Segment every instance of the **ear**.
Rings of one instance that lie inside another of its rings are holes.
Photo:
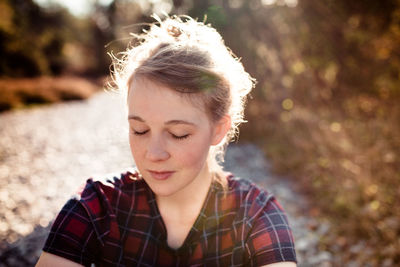
[[[212,141],[211,145],[218,145],[223,139],[225,137],[231,126],[231,118],[229,115],[225,115],[218,121],[214,123],[214,129]]]

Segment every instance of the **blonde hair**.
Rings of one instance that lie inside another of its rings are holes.
[[[149,29],[140,34],[132,34],[135,41],[126,51],[121,53],[119,58],[112,55],[113,61],[112,78],[118,90],[122,92],[127,99],[129,93],[130,85],[139,77],[148,78],[152,81],[163,84],[193,100],[200,100],[212,121],[217,121],[227,114],[231,117],[231,127],[224,139],[221,143],[210,150],[210,168],[214,171],[220,171],[221,167],[218,162],[223,162],[226,145],[238,134],[238,125],[244,121],[244,108],[247,96],[255,84],[255,80],[245,71],[241,62],[225,45],[221,35],[212,27],[187,16],[168,16],[163,20],[153,15],[157,22],[151,24]]]

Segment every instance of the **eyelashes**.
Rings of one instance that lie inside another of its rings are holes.
[[[171,133],[169,134],[175,139],[179,140],[183,140],[189,137],[191,135],[189,134],[179,136]],[[149,130],[143,131],[137,131],[133,130],[133,134],[138,136],[142,136],[149,132]]]
[[[184,135],[180,136],[174,135],[175,134],[171,134],[173,138],[180,140],[181,140],[185,139],[189,137],[189,134]]]
[[[138,131],[134,131],[133,129],[133,133],[136,135],[140,136],[145,134],[149,131],[148,130],[140,132]]]

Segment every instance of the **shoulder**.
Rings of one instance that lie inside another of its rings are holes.
[[[68,200],[57,216],[53,224],[43,250],[50,253],[73,261],[85,265],[93,261],[98,253],[99,249],[105,245],[111,238],[118,241],[120,237],[115,212],[127,209],[131,206],[131,202],[135,201],[133,196],[141,194],[136,192],[145,192],[146,187],[137,172],[129,170],[118,174],[113,174],[91,177],[86,182],[77,192],[73,197]]]
[[[287,261],[291,261],[296,262],[296,258],[293,235],[286,215],[284,210],[274,195],[247,179],[230,176],[228,180],[230,187],[228,192],[235,192],[235,195],[239,198],[241,203],[239,211],[240,216],[246,228],[245,233],[246,238],[243,240],[249,260],[256,266],[278,262]]]
[[[237,177],[231,175],[227,177],[228,181],[228,187],[227,196],[233,195],[239,200],[241,208],[245,208],[245,216],[250,222],[263,210],[272,202],[275,200],[274,195],[257,185],[255,183],[248,179]]]
[[[240,191],[246,193],[254,193],[258,195],[259,194],[268,193],[267,191],[259,186],[249,179],[236,176],[232,174],[228,174],[227,178],[228,184],[228,190]]]
[[[146,200],[145,197],[140,198],[140,195],[146,195],[146,186],[144,182],[140,177],[137,171],[133,169],[116,174],[110,174],[99,176],[93,176],[87,180],[64,206],[56,219],[55,224],[59,221],[71,221],[71,227],[67,227],[67,229],[75,228],[72,223],[77,223],[76,220],[70,220],[71,217],[80,217],[80,222],[85,223],[85,227],[89,228],[93,230],[98,240],[102,243],[103,237],[107,235],[116,221],[116,211],[124,211],[129,210],[132,202],[138,202],[134,199],[140,199]]]
[[[111,173],[103,175],[97,175],[93,176],[86,180],[86,183],[82,185],[74,196],[76,199],[80,200],[88,198],[90,195],[95,193],[99,195],[103,195],[108,198],[112,198],[112,194],[116,191],[126,192],[132,189],[135,190],[137,185],[141,184],[142,180],[138,172],[134,169],[130,169],[119,173]]]
[[[273,194],[262,188],[253,182],[251,180],[234,176],[232,174],[227,177],[228,185],[224,192],[220,190],[219,197],[221,204],[220,206],[222,210],[228,213],[235,212],[235,217],[234,221],[237,222],[244,223],[247,230],[251,229],[256,222],[260,220],[261,217],[275,213],[278,210],[283,212],[283,210],[275,198]]]
[[[101,209],[111,209],[107,211],[110,212],[112,207],[112,203],[116,201],[121,204],[120,202],[129,200],[138,193],[145,190],[145,184],[143,180],[135,169],[131,169],[120,173],[112,173],[104,175],[98,175],[90,177],[73,196],[73,198],[80,202],[87,209],[89,213],[96,214],[102,211]]]
[[[80,191],[74,197],[83,207],[86,211],[90,220],[94,222],[102,221],[106,218],[109,220],[114,220],[116,211],[128,211],[135,200],[144,200],[140,202],[146,202],[148,188],[143,180],[135,169],[131,169],[120,173],[109,174],[100,176],[94,176],[88,179]],[[98,227],[101,225],[96,225],[94,226]]]

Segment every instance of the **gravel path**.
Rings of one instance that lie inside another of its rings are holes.
[[[49,106],[0,114],[0,266],[34,266],[40,253],[52,220],[65,202],[74,191],[92,175],[116,172],[133,164],[129,150],[126,118],[120,108],[123,104],[118,96],[108,93],[99,93],[87,101],[63,103]],[[331,266],[332,254],[317,249],[318,238],[330,230],[328,226],[316,222],[304,215],[307,210],[307,201],[295,191],[287,180],[270,174],[268,162],[264,158],[262,152],[252,144],[229,146],[226,159],[226,169],[241,177],[248,177],[275,194],[287,212],[296,241],[299,266]]]

